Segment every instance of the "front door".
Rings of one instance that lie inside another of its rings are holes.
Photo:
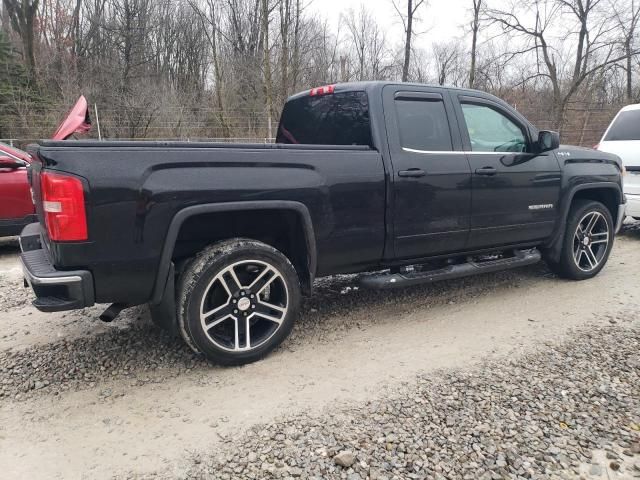
[[[446,90],[437,88],[401,86],[389,86],[384,89],[384,105],[389,145],[393,166],[391,209],[393,218],[395,258],[417,258],[463,250],[468,236],[471,193],[471,171],[465,154],[462,150],[452,105]]]
[[[554,152],[533,153],[533,143],[530,130],[518,115],[496,102],[480,97],[458,95],[455,106],[460,122],[460,128],[471,168],[472,180],[471,230],[467,247],[472,249],[538,241],[548,238],[552,233],[557,214],[561,182],[560,168]]]

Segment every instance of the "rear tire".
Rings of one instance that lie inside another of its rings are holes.
[[[601,202],[579,199],[573,203],[568,216],[559,262],[555,262],[547,259],[547,263],[553,272],[564,278],[576,280],[583,280],[592,278],[599,273],[606,264],[614,242],[615,229],[611,213]]]
[[[250,363],[261,359],[280,344],[289,334],[298,315],[301,296],[298,276],[293,266],[281,252],[270,246],[257,241],[237,238],[217,243],[201,251],[185,267],[179,281],[177,298],[178,322],[181,335],[193,350],[204,354],[209,360],[222,365],[238,365]]]

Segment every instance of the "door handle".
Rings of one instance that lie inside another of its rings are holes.
[[[398,176],[401,177],[411,177],[415,178],[422,177],[426,175],[426,173],[424,170],[417,168],[413,168],[406,170],[402,170],[398,172]]]
[[[485,167],[479,168],[475,170],[476,175],[491,176],[495,175],[497,172],[496,168],[486,166],[488,167]]]

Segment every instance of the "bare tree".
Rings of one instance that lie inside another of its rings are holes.
[[[396,50],[386,33],[365,6],[344,13],[337,29],[306,0],[3,0],[7,49],[23,53],[12,57],[13,73],[5,72],[4,79],[12,95],[0,119],[3,135],[27,138],[46,136],[80,91],[98,105],[102,130],[107,136],[160,138],[179,137],[267,137],[287,96],[297,90],[342,80],[399,79],[483,88],[514,103],[542,127],[587,132],[574,140],[587,143],[598,128],[587,124],[603,116],[574,113],[597,102],[598,108],[605,110],[640,93],[639,0],[465,0],[471,8],[468,20],[469,46],[453,36],[441,39],[430,49],[420,49],[416,43],[420,12],[425,11],[428,0],[395,0],[394,7],[404,26],[402,48]]]
[[[478,36],[480,28],[480,16],[482,9],[482,0],[472,0],[473,6],[472,12],[473,16],[471,23],[472,40],[470,60],[469,83],[469,88],[474,88],[476,79],[477,48]]]
[[[218,37],[219,35],[219,22],[215,0],[207,0],[206,5],[206,10],[200,8],[196,1],[190,0],[190,5],[199,17],[204,31],[209,42],[213,67],[215,86],[214,84],[218,120],[222,128],[223,136],[227,139],[230,135],[230,131],[226,120],[225,107],[222,95],[224,86],[223,79],[223,74],[219,57]]]
[[[386,39],[384,33],[363,4],[357,12],[350,8],[343,20],[347,28],[347,40],[356,59],[356,66],[355,79],[361,81],[366,80],[385,79],[391,71],[387,55]]]
[[[8,15],[13,29],[20,37],[22,43],[23,53],[29,75],[32,79],[36,79],[35,44],[35,26],[39,3],[39,0],[3,0],[4,7]]]
[[[634,100],[632,80],[633,80],[633,67],[634,57],[637,56],[638,49],[635,43],[637,41],[638,27],[640,20],[640,1],[636,0],[630,0],[630,6],[627,0],[623,2],[613,1],[610,3],[620,35],[625,58],[623,60],[623,68],[625,72],[626,80],[625,88],[627,101],[630,102]]]
[[[412,47],[412,39],[415,34],[414,29],[415,14],[422,5],[426,6],[427,4],[425,0],[406,0],[406,5],[403,12],[397,0],[392,0],[392,4],[403,24],[405,36],[404,49],[404,57],[402,71],[402,81],[405,82],[408,80],[410,67]]]
[[[263,62],[264,74],[264,85],[266,104],[266,109],[268,117],[269,127],[269,136],[272,136],[271,127],[271,120],[274,116],[273,99],[273,88],[271,70],[271,62],[269,36],[270,21],[270,17],[273,7],[269,5],[269,0],[262,0],[262,7],[261,11],[262,25]]]
[[[485,13],[488,20],[502,27],[505,32],[524,41],[515,43],[520,46],[508,54],[512,57],[531,53],[535,54],[537,71],[529,78],[544,77],[548,79],[552,87],[554,127],[561,128],[566,106],[586,80],[611,65],[625,58],[625,55],[616,55],[616,44],[611,20],[604,8],[604,0],[512,0],[508,9],[486,9]],[[558,21],[563,22],[564,30],[568,32],[562,41],[552,45],[549,31],[553,29]]]
[[[462,55],[462,49],[460,43],[456,41],[451,42],[437,43],[433,45],[433,54],[437,71],[437,83],[440,85],[449,85],[458,86],[461,79],[465,77],[464,73],[464,69],[461,63]]]

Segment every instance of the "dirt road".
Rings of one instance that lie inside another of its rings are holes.
[[[387,389],[440,369],[466,369],[488,359],[499,360],[546,348],[548,344],[561,341],[578,328],[619,322],[640,306],[639,262],[640,256],[640,228],[633,225],[618,239],[608,265],[598,277],[588,282],[568,282],[553,277],[543,265],[394,292],[371,292],[358,289],[352,276],[319,281],[315,296],[304,304],[302,317],[288,342],[262,362],[240,368],[217,368],[198,359],[181,342],[168,338],[151,325],[145,308],[126,310],[113,324],[102,324],[97,318],[99,307],[63,314],[42,314],[29,306],[30,293],[21,287],[16,246],[0,243],[0,462],[4,478],[108,478],[131,473],[179,476],[189,469],[194,455],[214,451],[248,428],[297,412],[320,412],[377,398]]]

